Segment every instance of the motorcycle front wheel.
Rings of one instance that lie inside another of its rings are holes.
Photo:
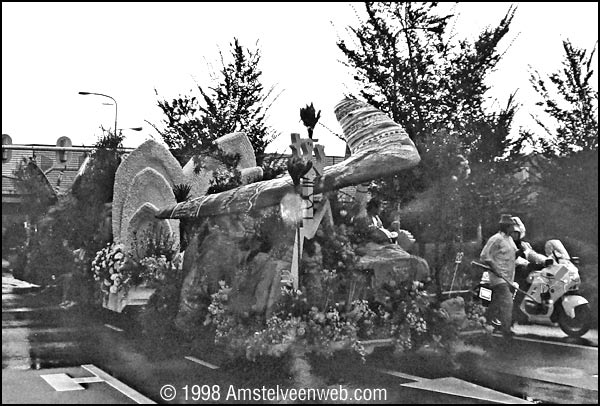
[[[590,329],[591,319],[591,311],[588,304],[584,304],[575,308],[575,317],[571,318],[563,311],[560,312],[558,322],[561,330],[571,337],[581,337]]]

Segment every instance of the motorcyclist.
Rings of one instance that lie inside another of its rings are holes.
[[[545,267],[551,265],[554,261],[550,258],[533,250],[531,244],[523,240],[525,236],[526,230],[524,224],[519,217],[512,217],[514,224],[511,234],[517,248],[515,267],[515,281],[522,290],[527,291],[530,286],[528,279],[530,272],[543,269]],[[527,317],[519,311],[519,306],[514,306],[512,322],[516,322],[522,324],[527,322]],[[524,295],[520,292],[516,292],[515,297],[515,303],[520,303]]]
[[[511,236],[513,239],[517,248],[516,259],[515,280],[523,290],[527,291],[527,277],[531,271],[540,270],[550,265],[554,262],[552,258],[536,252],[532,247],[530,243],[523,240],[526,233],[526,228],[520,218],[515,216],[511,218],[515,224],[511,232]]]

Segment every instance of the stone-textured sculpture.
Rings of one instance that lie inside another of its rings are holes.
[[[215,142],[224,152],[231,155],[240,154],[240,160],[237,167],[240,171],[243,185],[249,183],[262,179],[262,168],[256,166],[256,157],[252,146],[248,138],[244,132],[235,132],[218,138]],[[213,171],[224,167],[223,163],[211,156],[201,156],[196,158],[201,161],[201,168],[196,172],[196,163],[195,159],[191,159],[183,168],[183,172],[187,183],[191,186],[190,197],[194,198],[204,196],[209,188],[211,179],[213,179]]]
[[[130,223],[134,215],[145,203],[151,203],[156,210],[152,213],[152,218],[157,221],[154,216],[158,210],[157,207],[177,203],[171,186],[166,178],[154,168],[149,167],[142,170],[136,174],[131,184],[123,206],[121,221],[121,241],[127,246],[132,245]],[[166,220],[169,224],[169,229],[172,230],[172,239],[177,242],[179,241],[179,232],[178,221],[170,220]],[[141,237],[142,233],[137,233]]]
[[[121,242],[122,228],[126,228],[128,225],[122,222],[124,204],[130,193],[130,188],[137,174],[147,168],[152,168],[166,179],[170,187],[184,182],[183,172],[181,166],[175,158],[166,147],[153,140],[147,140],[139,146],[136,150],[132,151],[129,155],[119,166],[115,175],[114,191],[113,196],[112,216],[113,238],[116,242]],[[158,203],[162,208],[162,196]]]

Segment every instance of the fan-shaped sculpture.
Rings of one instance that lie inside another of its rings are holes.
[[[136,149],[130,153],[128,157],[119,165],[115,175],[112,215],[113,239],[117,242],[121,242],[122,229],[121,231],[123,208],[126,199],[130,192],[130,187],[137,174],[141,171],[147,168],[153,168],[165,178],[168,182],[170,187],[184,182],[184,178],[182,169],[179,163],[166,147],[153,140],[147,140]]]
[[[158,210],[153,204],[146,202],[133,214],[127,226],[124,240],[129,243],[124,248],[136,259],[140,259],[146,256],[148,247],[147,235],[154,239],[154,243],[172,241],[176,250],[180,240],[173,239],[174,232],[178,227],[172,227],[168,220],[160,220],[155,217]]]
[[[129,188],[129,192],[126,197],[123,206],[121,225],[121,240],[126,247],[131,245],[129,228],[129,224],[134,214],[140,207],[146,203],[150,203],[155,207],[161,207],[171,204],[175,204],[176,200],[172,189],[167,180],[163,175],[153,168],[147,167],[136,174]],[[172,238],[179,242],[179,220],[169,220],[170,226],[174,234]]]

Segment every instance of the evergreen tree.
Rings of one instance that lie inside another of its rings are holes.
[[[562,42],[564,52],[561,69],[545,77],[535,70],[531,71],[530,82],[542,100],[535,104],[543,109],[545,116],[533,116],[544,132],[541,136],[529,131],[521,133],[520,146],[528,141],[534,146],[536,154],[532,160],[533,172],[538,175],[533,179],[538,192],[535,210],[534,223],[541,232],[547,235],[557,235],[566,240],[569,238],[597,245],[598,199],[598,90],[594,89],[592,59],[597,47],[597,42],[589,52],[572,44],[568,39]]]
[[[534,115],[535,120],[550,138],[540,139],[539,144],[541,151],[547,155],[567,155],[575,151],[586,151],[597,150],[598,144],[598,90],[592,87],[593,83],[592,79],[594,72],[591,68],[592,60],[597,47],[597,41],[590,53],[573,45],[568,39],[563,42],[564,55],[561,69],[545,78],[536,70],[532,71],[530,77],[530,82],[537,93],[541,96],[542,100],[536,103],[557,125],[554,130],[539,116]],[[553,85],[554,89],[549,86],[548,81]]]
[[[455,133],[470,163],[489,163],[502,156],[510,145],[507,138],[516,108],[515,99],[511,95],[505,108],[490,113],[484,107],[485,95],[489,87],[484,81],[503,56],[498,50],[499,42],[507,35],[515,10],[511,8],[497,26],[484,30],[475,41],[462,40],[457,42],[451,38],[448,27],[452,14],[438,14],[438,4],[405,2],[389,3],[365,2],[367,18],[357,28],[349,27],[350,36],[355,39],[353,47],[345,40],[338,40],[338,47],[346,57],[345,65],[354,70],[356,79],[361,87],[360,94],[366,101],[385,112],[405,128],[424,158],[431,148],[428,144],[442,128]],[[388,199],[401,194],[403,202],[411,200],[416,193],[431,185],[442,174],[430,171],[420,166],[384,181],[381,190],[388,190]]]
[[[184,164],[192,157],[201,154],[214,154],[217,149],[213,141],[222,136],[237,131],[245,131],[254,149],[258,165],[262,163],[265,148],[278,134],[266,124],[266,115],[272,104],[276,99],[273,95],[274,87],[266,90],[261,82],[262,71],[258,68],[261,56],[259,49],[251,50],[243,47],[236,37],[230,46],[232,61],[227,62],[220,51],[221,70],[219,78],[213,77],[219,83],[208,88],[197,85],[199,96],[185,95],[171,101],[164,100],[157,102],[166,117],[163,122],[166,130],[162,131],[154,126],[177,158]]]

